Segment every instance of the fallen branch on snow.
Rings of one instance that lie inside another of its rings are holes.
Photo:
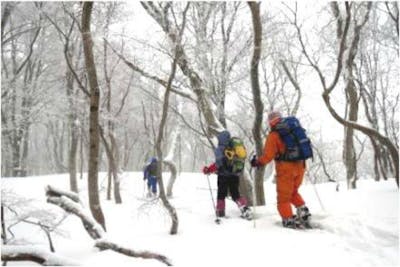
[[[104,237],[104,232],[100,224],[97,223],[88,211],[85,210],[79,200],[79,197],[73,195],[76,193],[61,190],[47,185],[46,190],[47,202],[58,206],[68,212],[76,215],[81,219],[85,229],[93,239],[98,239]]]
[[[3,245],[1,248],[1,259],[3,262],[10,261],[30,261],[35,262],[42,265],[49,266],[72,266],[79,265],[77,262],[69,258],[58,255],[55,253],[50,252],[42,248],[28,245]]]
[[[74,192],[70,191],[61,190],[61,189],[53,187],[54,186],[47,185],[45,189],[46,193],[46,196],[51,197],[59,197],[64,196],[69,198],[75,202],[80,203],[80,199],[78,194]]]
[[[148,251],[142,251],[140,252],[127,248],[121,246],[104,239],[100,239],[105,237],[105,233],[102,228],[100,224],[97,223],[90,213],[85,210],[80,201],[78,195],[75,195],[75,193],[62,190],[50,186],[46,186],[46,190],[47,202],[51,203],[58,206],[63,209],[67,212],[74,214],[81,219],[85,229],[93,239],[97,240],[94,246],[102,250],[109,249],[127,256],[136,257],[147,259],[154,259],[162,262],[168,266],[172,266],[171,262],[166,256],[156,253]]]
[[[166,256],[152,252],[148,251],[137,251],[127,248],[123,247],[119,245],[106,240],[99,240],[95,242],[95,247],[97,247],[101,249],[110,249],[116,252],[129,256],[133,257],[137,257],[147,259],[154,259],[159,261],[162,262],[168,266],[172,266],[171,262]]]

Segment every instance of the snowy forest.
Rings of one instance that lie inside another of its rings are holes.
[[[9,2],[1,2],[1,254],[3,265],[27,264],[56,265],[96,265],[187,266],[199,259],[198,265],[277,265],[287,254],[273,251],[289,243],[298,248],[295,256],[278,266],[290,266],[300,260],[301,266],[383,266],[398,266],[399,172],[399,2],[327,2],[323,1],[287,2],[138,2]],[[265,140],[270,131],[267,116],[273,111],[298,118],[312,143],[313,158],[308,161],[301,191],[314,217],[322,227],[308,231],[293,231],[277,226],[280,218],[276,210],[276,173],[273,163],[252,170],[249,156],[262,154]],[[237,207],[227,203],[228,218],[219,225],[213,223],[217,184],[215,175],[204,175],[201,169],[215,161],[214,150],[218,146],[217,135],[225,130],[244,141],[247,152],[246,166],[240,178],[239,192],[248,199],[254,214],[252,222],[238,219]],[[147,200],[143,169],[151,157],[157,158],[157,196]],[[332,257],[327,248],[340,256],[328,263],[324,257]],[[321,253],[319,257],[309,255],[313,250]],[[276,255],[264,258],[265,250]],[[232,241],[243,243],[239,249]]]

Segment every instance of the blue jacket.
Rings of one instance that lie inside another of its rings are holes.
[[[218,134],[217,138],[218,140],[218,145],[214,152],[216,160],[216,164],[218,169],[217,173],[219,174],[217,175],[229,176],[233,175],[237,176],[238,175],[232,172],[232,167],[228,167],[227,164],[227,160],[224,153],[225,149],[229,144],[231,137],[230,132],[225,130]]]
[[[149,162],[146,166],[144,170],[144,179],[148,179],[151,175],[152,176],[156,177],[157,175],[157,159],[154,157],[152,157],[149,161]]]

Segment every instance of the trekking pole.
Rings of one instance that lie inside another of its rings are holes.
[[[205,175],[207,176],[208,185],[210,193],[211,198],[214,211],[214,213],[216,217],[215,222],[218,224],[220,224],[221,221],[220,218],[218,218],[215,205],[215,201],[214,200],[212,191],[210,182],[209,178],[209,174]]]
[[[145,192],[146,182],[147,181],[143,180],[143,189],[142,198],[145,198]]]
[[[325,212],[325,209],[319,194],[317,190],[316,185],[313,183],[308,175],[306,175],[306,176],[309,181],[313,186],[314,191],[317,197],[321,207],[324,212]]]
[[[255,183],[255,179],[252,174],[253,169],[254,168],[250,167],[250,172],[249,170],[250,176],[250,177],[252,180],[252,185],[253,189],[252,187],[253,203],[253,227],[256,228],[256,222],[255,218],[256,214],[256,192]]]

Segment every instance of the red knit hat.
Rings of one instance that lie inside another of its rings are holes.
[[[270,126],[271,127],[275,126],[280,120],[282,117],[280,112],[278,111],[273,111],[268,114],[268,122]]]

